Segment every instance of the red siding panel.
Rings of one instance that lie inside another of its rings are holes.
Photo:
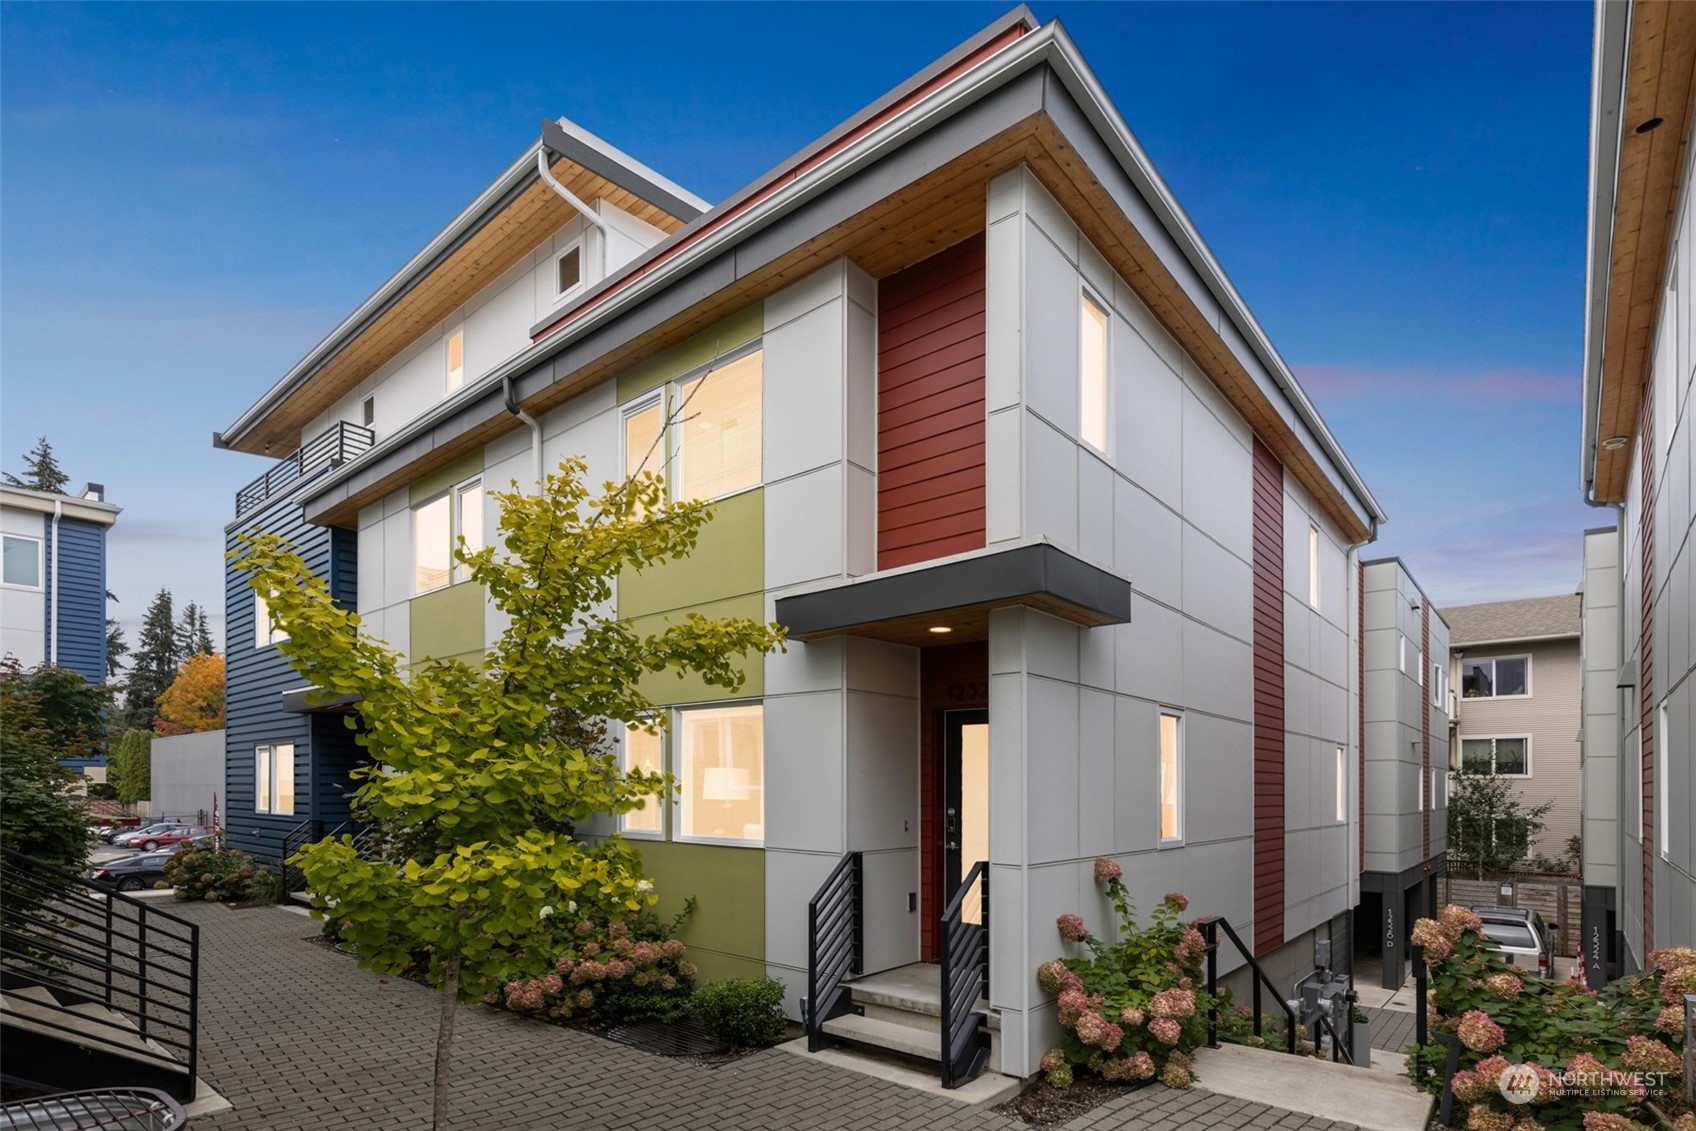
[[[878,569],[888,569],[983,547],[985,536],[985,243],[981,233],[880,282],[878,322]]]
[[[1643,394],[1639,434],[1640,474],[1641,481],[1639,511],[1641,559],[1640,566],[1640,667],[1639,671],[1642,822],[1643,836],[1641,845],[1642,871],[1643,953],[1645,958],[1654,945],[1654,845],[1656,841],[1655,820],[1655,731],[1654,664],[1654,522],[1651,509],[1654,493],[1654,454],[1655,446],[1652,390],[1646,380]]]
[[[1258,956],[1274,950],[1284,942],[1285,812],[1285,671],[1283,545],[1283,469],[1274,454],[1257,439],[1253,447],[1253,674],[1254,950]]]

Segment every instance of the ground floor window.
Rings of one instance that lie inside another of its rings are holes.
[[[1509,776],[1530,776],[1529,763],[1529,738],[1524,736],[1510,737],[1482,737],[1462,739],[1462,767],[1466,772]]]
[[[666,731],[654,734],[636,727],[626,727],[622,757],[625,767],[653,771],[670,770],[678,785],[674,802],[649,799],[643,808],[624,815],[620,825],[627,834],[684,841],[754,845],[763,844],[763,707],[759,704],[736,703],[673,708]]]
[[[1182,839],[1182,715],[1163,712],[1159,718],[1160,764],[1160,838],[1163,843],[1179,843]]]
[[[256,749],[256,781],[255,812],[288,815],[295,812],[295,752],[293,744],[259,745]]]

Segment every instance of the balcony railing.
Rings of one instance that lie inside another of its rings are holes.
[[[237,492],[235,511],[238,519],[287,489],[328,469],[338,467],[370,449],[374,442],[374,431],[340,420]]]

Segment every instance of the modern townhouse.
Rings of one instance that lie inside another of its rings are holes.
[[[1525,845],[1525,856],[1566,857],[1570,840],[1580,833],[1580,734],[1583,724],[1580,697],[1582,593],[1453,607],[1445,611],[1451,626],[1452,680],[1458,692],[1455,719],[1458,767],[1512,779],[1516,794],[1527,807],[1550,803],[1541,833]]]
[[[122,509],[105,501],[103,486],[88,483],[76,497],[0,484],[0,539],[3,543],[3,575],[0,579],[0,655],[13,656],[25,669],[46,663],[75,671],[91,683],[103,683],[107,676],[106,633],[106,536]],[[104,766],[101,760],[73,759],[66,763],[95,780],[104,780]]]
[[[1360,742],[1358,751],[1360,902],[1356,915],[1357,953],[1378,953],[1383,988],[1400,988],[1409,969],[1408,937],[1415,919],[1428,914],[1436,899],[1437,878],[1446,872],[1448,798],[1447,775],[1450,764],[1450,626],[1397,557],[1361,562],[1359,577]]]
[[[1616,971],[1635,972],[1654,948],[1696,944],[1696,844],[1691,837],[1693,811],[1691,736],[1696,727],[1692,643],[1692,573],[1696,563],[1687,538],[1692,522],[1691,414],[1693,251],[1696,247],[1696,217],[1692,208],[1691,96],[1696,73],[1696,13],[1688,5],[1652,0],[1630,4],[1599,0],[1596,11],[1591,128],[1590,195],[1581,469],[1585,499],[1616,511],[1614,530],[1591,531],[1585,538],[1584,691],[1585,957],[1592,986]]]
[[[857,881],[823,918],[853,920],[855,973],[900,972],[937,995],[936,960],[987,951],[987,999],[1003,1072],[1027,1076],[1059,1031],[1034,967],[1061,951],[1055,917],[1078,910],[1098,929],[1109,923],[1091,860],[1113,856],[1145,911],[1170,889],[1188,893],[1194,912],[1226,915],[1281,985],[1312,969],[1314,936],[1344,935],[1358,898],[1359,548],[1384,516],[1060,26],[1016,10],[724,202],[713,207],[567,122],[549,123],[537,141],[446,229],[222,434],[218,444],[284,460],[242,495],[232,533],[258,523],[291,536],[370,630],[412,658],[477,656],[500,629],[485,597],[457,574],[448,547],[494,537],[486,490],[581,454],[593,480],[619,479],[653,454],[676,496],[712,498],[718,511],[691,559],[620,579],[616,612],[642,625],[695,610],[771,617],[789,626],[789,651],[749,662],[747,686],[733,701],[671,677],[649,689],[670,714],[665,738],[624,735],[625,758],[678,776],[676,798],[622,819],[664,896],[662,910],[698,898],[685,934],[707,977],[767,972],[785,982],[792,1017],[840,1008],[808,904],[835,877]],[[230,647],[228,772],[232,834],[254,829],[270,847],[293,824],[343,820],[346,771],[358,754],[340,720],[312,710],[279,658],[266,610],[232,578]],[[896,1043],[872,1016],[837,1031],[870,1043]]]

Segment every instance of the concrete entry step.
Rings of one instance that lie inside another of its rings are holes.
[[[1228,1044],[1216,1049],[1199,1048],[1193,1056],[1197,1086],[1208,1091],[1359,1127],[1367,1131],[1423,1131],[1431,1117],[1433,1097],[1413,1088],[1410,1081],[1381,1072],[1278,1052]]]
[[[868,1016],[846,1014],[826,1021],[823,1026],[824,1032],[833,1037],[879,1048],[936,1063],[940,1057],[939,1035],[904,1024]]]

